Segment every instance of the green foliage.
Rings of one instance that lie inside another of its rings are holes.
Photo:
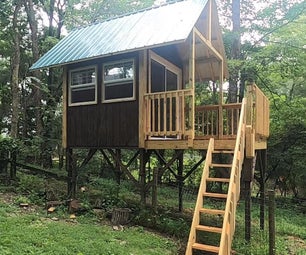
[[[3,154],[7,154],[5,153],[16,151],[18,147],[18,142],[12,138],[1,135],[0,136],[0,155]]]
[[[181,215],[176,215],[170,210],[168,211],[164,209],[160,208],[157,213],[153,213],[151,209],[147,208],[142,208],[133,219],[133,223],[139,225],[150,228],[155,229],[170,236],[181,238],[187,237],[189,233],[190,229],[190,222],[186,221],[186,219]]]
[[[43,179],[39,177],[34,175],[22,174],[21,173],[17,175],[19,179],[18,181],[18,185],[17,189],[18,193],[22,194],[20,198],[26,197],[28,201],[34,204],[44,204],[46,201],[46,196],[45,198],[46,192],[46,181]]]

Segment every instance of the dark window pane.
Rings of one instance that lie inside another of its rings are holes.
[[[174,73],[168,70],[167,69],[166,76],[167,74],[167,79],[166,90],[169,91],[177,90],[178,89],[177,74]]]
[[[74,103],[88,102],[92,102],[95,101],[95,88],[93,87],[94,88],[78,89],[72,89],[71,92],[71,101],[72,105]]]
[[[161,92],[165,91],[165,67],[157,62],[153,60],[151,62],[151,91],[152,93],[157,92]]]
[[[106,85],[105,88],[105,100],[119,99],[122,98],[122,99],[127,98],[133,98],[133,83],[126,83],[124,84],[118,84]]]

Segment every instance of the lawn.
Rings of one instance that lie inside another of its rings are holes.
[[[66,215],[61,213],[59,219],[47,214],[39,208],[31,207],[24,209],[0,201],[0,229],[1,233],[0,244],[1,255],[11,254],[16,255],[32,254],[57,255],[120,255],[124,254],[131,255],[141,255],[146,254],[150,255],[171,254],[178,254],[175,241],[147,231],[142,227],[138,226],[127,227],[120,231],[113,230],[112,226],[96,221],[95,215],[86,215],[76,219],[69,219],[69,214]]]
[[[22,255],[26,254],[87,255],[143,255],[167,255],[184,254],[190,227],[191,218],[196,195],[192,190],[185,190],[184,197],[184,213],[178,213],[177,188],[164,185],[158,188],[158,200],[159,204],[158,211],[154,214],[149,207],[144,207],[139,204],[139,194],[133,191],[133,187],[129,183],[123,182],[120,188],[107,180],[95,180],[88,188],[88,193],[79,194],[81,200],[88,210],[77,215],[76,219],[70,219],[66,206],[58,206],[54,213],[47,214],[43,201],[39,195],[45,184],[37,177],[24,176],[20,175],[18,194],[7,192],[7,188],[12,191],[12,187],[2,187],[0,195],[0,254]],[[282,199],[278,198],[276,208],[276,255],[306,255],[306,218],[301,209],[290,198]],[[268,254],[269,246],[267,211],[266,212],[266,222],[264,231],[259,229],[259,205],[255,200],[252,205],[252,226],[250,243],[246,243],[244,239],[244,204],[241,200],[237,208],[236,221],[236,231],[234,236],[233,249],[237,255],[263,255]],[[116,204],[123,204],[132,209],[132,221],[122,230],[113,230],[108,217],[96,214],[89,204],[91,198],[97,195],[107,197],[109,200],[102,201],[107,210]],[[53,186],[48,182],[48,188],[53,191],[66,189],[59,188],[61,184],[57,182]],[[26,208],[19,207],[20,202],[26,202],[31,205]],[[213,200],[210,206],[214,206]]]

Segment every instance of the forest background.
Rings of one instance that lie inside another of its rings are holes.
[[[301,0],[258,0],[254,1],[238,0],[217,1],[230,74],[228,93],[228,101],[233,102],[243,95],[243,84],[246,79],[253,79],[270,99],[270,137],[268,143],[268,167],[266,180],[281,181],[294,197],[306,198],[306,29],[306,2]],[[114,16],[160,4],[165,1],[144,0],[140,1],[131,0],[0,0],[0,151],[4,151],[17,145],[21,157],[31,157],[31,161],[46,168],[51,168],[53,163],[52,158],[55,154],[59,159],[61,167],[64,153],[61,147],[62,76],[59,68],[30,72],[28,68],[70,31],[74,28],[98,22]]]

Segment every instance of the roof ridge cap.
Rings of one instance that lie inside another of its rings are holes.
[[[125,13],[115,16],[108,18],[104,20],[93,22],[93,23],[82,26],[76,27],[71,30],[71,32],[85,28],[97,25],[102,24],[109,21],[114,20],[125,17],[130,16],[135,14],[140,13],[151,10],[156,9],[170,5],[180,2],[184,2],[189,1],[191,0],[174,0],[167,2],[160,5],[153,6],[137,10],[130,12]]]

